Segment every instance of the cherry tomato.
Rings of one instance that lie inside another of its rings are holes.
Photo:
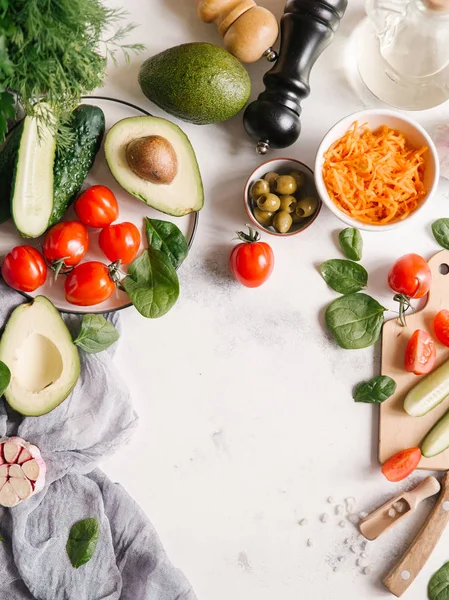
[[[420,448],[414,447],[399,452],[388,459],[383,465],[381,470],[384,476],[391,482],[397,482],[402,480],[409,476],[416,468],[418,466],[422,456]]]
[[[437,313],[434,320],[434,331],[437,338],[442,344],[449,347],[449,310],[444,309]]]
[[[427,261],[419,255],[411,253],[403,256],[394,263],[389,272],[388,277],[388,282],[391,289],[396,292],[412,298],[418,299],[424,297],[428,292],[431,284],[432,276]]]
[[[6,283],[11,287],[18,290],[26,292],[32,292],[45,283],[47,274],[47,267],[44,259],[40,252],[33,247],[25,245],[14,247],[6,256],[2,265],[1,272]]]
[[[74,207],[77,217],[86,225],[95,228],[101,228],[110,224],[118,218],[119,211],[117,201],[114,195],[110,189],[104,186],[98,185],[89,188],[80,195],[76,201]]]
[[[99,238],[99,246],[108,259],[112,262],[119,260],[124,264],[130,263],[136,255],[140,245],[140,233],[135,224],[128,222],[118,224],[110,225],[102,229]]]
[[[55,279],[60,272],[66,272],[79,263],[87,252],[89,244],[88,232],[86,227],[82,222],[76,221],[59,223],[53,226],[46,234],[43,245],[43,252],[48,264],[55,272]]]
[[[243,242],[234,247],[230,254],[229,263],[231,271],[236,280],[247,287],[258,287],[264,283],[270,276],[274,267],[274,255],[270,246],[264,242],[260,242],[260,236],[258,232],[249,227],[249,235],[239,231],[238,236]]]
[[[433,369],[436,357],[436,352],[435,343],[427,332],[417,329],[412,335],[407,345],[405,357],[405,368],[408,372],[412,372],[416,375],[420,375],[428,373]]]
[[[88,306],[98,304],[108,299],[114,291],[115,285],[111,275],[110,268],[104,264],[96,261],[92,261],[83,263],[75,267],[67,276],[64,287],[66,300],[72,304],[83,306]]]

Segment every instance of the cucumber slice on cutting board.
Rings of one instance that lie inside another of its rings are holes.
[[[424,415],[441,403],[449,394],[449,361],[446,361],[429,374],[422,379],[409,391],[404,400],[404,410],[411,416],[418,417]]]
[[[47,229],[53,208],[53,169],[55,157],[56,143],[53,131],[42,123],[38,124],[38,120],[28,115],[24,120],[23,128],[15,168],[11,196],[11,212],[16,227],[22,236],[32,238],[40,236]]]
[[[421,445],[421,453],[427,458],[429,458],[439,454],[444,451],[449,447],[449,412],[448,410],[426,435]]]

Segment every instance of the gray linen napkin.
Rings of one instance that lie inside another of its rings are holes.
[[[154,529],[144,514],[122,487],[111,482],[96,466],[97,461],[111,454],[128,441],[137,423],[127,388],[117,375],[113,362],[114,347],[94,356],[81,352],[81,376],[73,392],[66,401],[50,413],[41,417],[22,417],[12,413],[0,399],[0,437],[17,435],[39,446],[47,466],[47,479],[45,489],[12,509],[0,508],[0,535],[5,539],[0,545],[0,600],[27,600],[195,600],[195,595],[182,573],[171,565]],[[88,517],[96,517],[101,525],[97,549],[90,562],[78,569],[72,567],[65,549],[70,528],[75,522]],[[11,290],[0,281],[0,327],[4,326],[12,309],[24,300],[23,296]],[[64,315],[67,325],[75,334],[79,326],[79,317]],[[117,328],[119,319],[116,313],[109,317]]]

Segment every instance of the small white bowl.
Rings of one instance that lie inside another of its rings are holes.
[[[351,227],[367,231],[385,231],[403,225],[418,214],[433,195],[438,185],[439,175],[439,161],[437,151],[433,142],[429,135],[418,123],[404,115],[393,110],[381,109],[374,109],[360,111],[347,116],[335,124],[324,137],[318,149],[315,162],[315,182],[318,193],[323,201],[334,215]],[[329,195],[322,175],[325,153],[331,145],[348,131],[355,120],[361,125],[367,124],[370,129],[374,130],[383,125],[396,129],[402,132],[410,144],[417,148],[427,145],[428,149],[424,156],[425,161],[424,174],[424,183],[427,193],[422,199],[417,209],[404,219],[385,225],[368,225],[350,217],[338,208]]]
[[[260,165],[252,172],[247,181],[244,190],[244,203],[247,214],[254,225],[261,230],[271,235],[282,237],[287,237],[298,234],[308,228],[317,218],[322,206],[320,197],[316,190],[313,171],[306,165],[298,160],[286,158],[275,158],[267,161]],[[250,198],[249,192],[252,185],[256,180],[261,179],[270,171],[278,172],[280,174],[287,174],[295,169],[305,175],[305,182],[301,190],[307,196],[312,195],[316,197],[318,202],[318,206],[316,212],[299,223],[292,224],[291,229],[286,233],[279,233],[272,227],[265,227],[257,221],[253,213],[254,205]]]

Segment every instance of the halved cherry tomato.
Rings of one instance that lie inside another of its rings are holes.
[[[420,375],[428,373],[432,370],[436,359],[436,350],[434,341],[427,332],[417,329],[412,335],[407,345],[405,357],[405,368],[408,372],[412,372],[416,375]]]
[[[274,267],[274,255],[270,246],[264,242],[260,242],[260,234],[249,226],[249,235],[239,231],[237,235],[243,242],[234,247],[230,255],[229,262],[231,271],[236,280],[247,287],[257,287],[263,284],[270,276]]]
[[[55,280],[59,272],[65,273],[80,262],[88,250],[89,242],[88,232],[86,226],[82,223],[77,221],[59,223],[50,228],[45,237],[43,245],[43,252],[48,264],[55,271]]]
[[[6,283],[11,287],[19,291],[30,292],[35,290],[45,283],[47,274],[47,267],[44,259],[40,252],[33,247],[26,245],[22,245],[14,248],[7,254],[2,265],[1,272]]]
[[[97,185],[89,188],[80,195],[76,201],[74,207],[77,217],[86,225],[95,228],[101,228],[110,224],[118,218],[119,212],[118,204],[115,196],[109,188],[101,185]]]
[[[389,272],[388,277],[388,282],[391,289],[399,294],[403,294],[411,298],[419,299],[426,295],[430,288],[432,277],[430,269],[426,260],[419,255],[411,253],[403,256],[394,263]]]
[[[397,482],[402,480],[409,476],[416,468],[418,466],[422,456],[421,450],[417,447],[413,447],[399,452],[388,459],[382,466],[381,470],[384,476],[391,482]]]
[[[101,230],[99,238],[99,246],[108,259],[112,262],[119,260],[124,264],[130,263],[136,255],[140,245],[141,236],[137,227],[133,223],[127,222],[110,225]]]
[[[83,306],[88,306],[98,304],[108,299],[113,293],[115,288],[113,266],[109,267],[102,263],[95,261],[83,263],[75,267],[67,276],[64,287],[66,300],[72,304]]]
[[[442,344],[449,347],[449,310],[443,309],[436,314],[434,321],[434,331],[437,338]]]

